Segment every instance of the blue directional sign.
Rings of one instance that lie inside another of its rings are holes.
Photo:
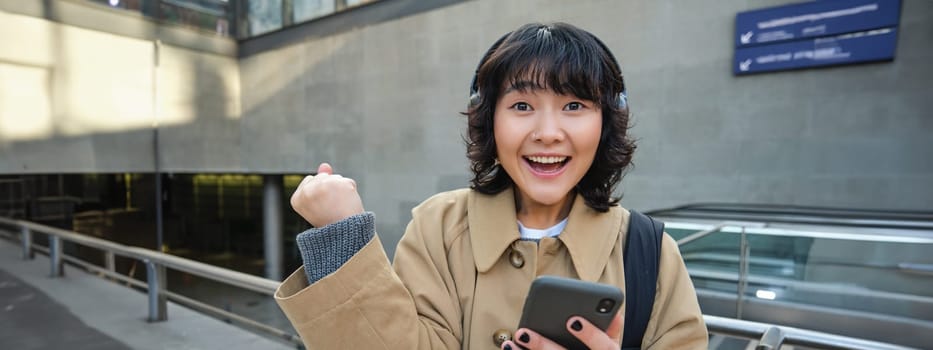
[[[884,29],[846,34],[838,36],[812,39],[769,45],[763,45],[737,49],[735,53],[735,60],[733,70],[736,75],[801,68],[873,61],[887,60],[894,57],[896,46],[896,29]]]
[[[739,75],[772,71],[888,60],[893,59],[896,51],[897,29],[901,8],[901,0],[820,0],[803,3],[744,12],[736,15],[735,51],[733,73]]]
[[[735,46],[740,47],[826,36],[897,26],[901,7],[901,0],[822,0],[756,10],[739,13],[736,18]]]

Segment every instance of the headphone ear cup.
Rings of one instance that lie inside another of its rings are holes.
[[[480,104],[481,100],[481,95],[477,92],[475,92],[470,95],[469,102],[469,106],[472,107]]]
[[[471,80],[470,89],[469,106],[472,107],[479,104],[482,99],[479,92],[479,88],[477,82],[479,71],[482,66],[489,58],[492,54],[512,32],[509,32],[502,36],[494,42],[490,48],[485,52],[475,70]]]
[[[626,92],[624,91],[619,94],[618,99],[618,106],[620,110],[624,110],[628,109],[627,96]]]

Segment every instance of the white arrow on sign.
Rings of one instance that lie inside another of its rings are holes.
[[[742,44],[746,44],[750,43],[751,39],[754,34],[753,31],[749,31],[745,33],[740,35],[740,40]]]
[[[747,59],[739,63],[739,67],[740,71],[748,71],[752,62],[751,59]]]

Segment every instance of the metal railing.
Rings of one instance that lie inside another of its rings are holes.
[[[48,254],[50,261],[50,273],[53,278],[63,274],[64,261],[139,288],[146,289],[148,294],[149,314],[148,320],[152,322],[167,321],[166,304],[169,300],[221,318],[225,318],[263,332],[269,333],[300,346],[302,342],[298,336],[291,333],[203,303],[169,291],[164,288],[165,268],[181,271],[240,288],[273,296],[279,282],[226,269],[142,248],[128,246],[60,229],[25,221],[0,217],[0,224],[18,229],[24,259],[31,259],[35,251]],[[911,348],[890,344],[795,328],[714,316],[704,315],[704,319],[710,333],[759,341],[756,349],[779,349],[781,345],[798,345],[818,349],[863,349],[898,350]],[[62,253],[62,242],[65,241],[98,249],[104,252],[105,267],[100,267]],[[142,282],[116,272],[114,261],[116,255],[142,261],[147,265],[147,283]],[[32,233],[46,234],[49,240],[49,247],[33,246]]]
[[[698,224],[678,222],[665,222],[666,227],[678,229],[695,229],[700,231],[686,236],[676,241],[679,246],[685,245],[718,232],[740,234],[738,265],[739,269],[737,278],[734,274],[715,274],[716,279],[737,283],[736,318],[741,318],[742,306],[745,291],[750,279],[760,283],[765,280],[773,285],[785,286],[792,285],[796,288],[804,290],[811,290],[815,284],[757,277],[751,279],[748,274],[750,259],[750,248],[747,235],[755,235],[795,237],[822,239],[857,240],[884,243],[933,244],[933,237],[921,237],[905,235],[877,234],[853,234],[768,227],[772,223],[766,222],[725,221],[715,224]],[[899,263],[896,268],[903,272],[926,276],[933,275],[933,265],[916,263]],[[704,273],[707,278],[715,277],[708,273]],[[691,276],[701,272],[691,271]],[[851,293],[867,293],[858,290]]]
[[[680,239],[678,243],[682,245],[696,240],[683,241],[701,233],[705,236],[716,232],[735,233],[740,233],[745,230],[752,235],[795,237],[822,239],[830,239],[887,243],[915,243],[928,244],[933,243],[933,238],[924,233],[929,232],[923,230],[924,234],[901,233],[887,233],[883,234],[865,233],[851,233],[828,230],[824,231],[771,227],[771,222],[724,221],[716,224],[708,224],[679,221],[665,222],[665,228],[702,231]]]
[[[779,349],[783,345],[799,346],[818,349],[859,349],[892,350],[913,349],[911,348],[897,345],[842,336],[785,326],[777,326],[769,324],[708,315],[704,315],[704,320],[710,333],[759,341],[756,350],[764,350]]]
[[[50,261],[50,276],[54,278],[63,275],[64,261],[147,291],[148,297],[148,322],[166,321],[168,317],[166,308],[168,300],[178,303],[225,320],[229,320],[297,345],[302,345],[300,338],[291,332],[279,329],[190,298],[165,290],[165,268],[184,272],[239,288],[273,296],[280,282],[231,270],[143,248],[128,246],[73,232],[25,221],[0,217],[0,225],[6,225],[19,230],[23,259],[32,259],[34,251],[48,254]],[[100,267],[70,256],[65,256],[62,251],[63,241],[101,250],[104,255],[105,267]],[[145,264],[148,278],[145,283],[119,273],[115,269],[115,255],[136,260]],[[34,246],[32,237],[34,233],[48,235],[49,247]]]
[[[712,228],[700,231],[689,235],[678,240],[677,241],[678,246],[686,244],[696,240],[702,238],[719,231],[723,229],[726,225],[724,223],[720,223]]]
[[[709,228],[689,235],[676,241],[679,247],[715,233],[722,231],[728,227],[738,227],[740,231],[739,273],[739,277],[737,283],[736,314],[736,318],[742,319],[745,291],[748,285],[748,277],[750,246],[748,243],[746,229],[750,227],[755,228],[762,228],[767,227],[767,223],[755,222],[724,221]]]
[[[758,204],[712,203],[696,203],[687,205],[648,211],[646,214],[671,220],[689,220],[693,219],[716,220],[720,221],[725,220],[761,221],[773,223],[827,225],[855,227],[884,228],[893,228],[909,230],[933,230],[933,211],[880,210],[778,205]]]
[[[723,221],[710,223],[666,222],[665,226],[674,229],[697,230],[677,241],[678,245],[683,246],[718,232],[739,236],[739,247],[738,256],[731,255],[730,262],[737,263],[738,272],[722,272],[694,269],[689,269],[690,276],[735,283],[736,288],[735,309],[735,319],[704,315],[708,321],[708,327],[711,333],[721,333],[731,335],[731,331],[718,332],[716,327],[723,327],[724,322],[729,322],[725,326],[732,326],[743,317],[743,306],[746,302],[746,290],[750,283],[790,288],[794,290],[877,298],[882,297],[888,299],[913,302],[933,303],[933,298],[892,292],[888,292],[866,289],[842,288],[836,285],[749,275],[749,266],[753,260],[750,255],[749,235],[792,237],[882,243],[933,244],[933,237],[920,235],[889,233],[885,234],[859,233],[851,233],[771,227],[772,222],[734,221]],[[766,345],[768,339],[786,339],[787,329],[792,329],[794,334],[827,334],[817,332],[787,327],[771,330],[768,324],[749,322],[755,325],[755,332],[746,333],[742,337],[752,339],[762,338],[761,343]],[[933,265],[918,263],[900,263],[895,266],[897,271],[924,276],[933,275]],[[837,348],[891,348],[889,344],[879,343],[873,345],[856,347],[841,345]],[[810,346],[793,339],[790,344]],[[857,341],[852,344],[868,344],[859,339],[846,338]],[[686,253],[683,258],[688,258],[692,254]],[[716,261],[725,261],[722,257]],[[839,344],[851,344],[847,341]],[[703,256],[709,258],[708,253]]]

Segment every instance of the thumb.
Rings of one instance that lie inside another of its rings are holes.
[[[606,334],[613,340],[617,343],[621,343],[622,334],[624,322],[621,307],[606,330]]]
[[[333,174],[333,170],[330,164],[326,163],[321,163],[318,168],[317,173],[320,174]]]

